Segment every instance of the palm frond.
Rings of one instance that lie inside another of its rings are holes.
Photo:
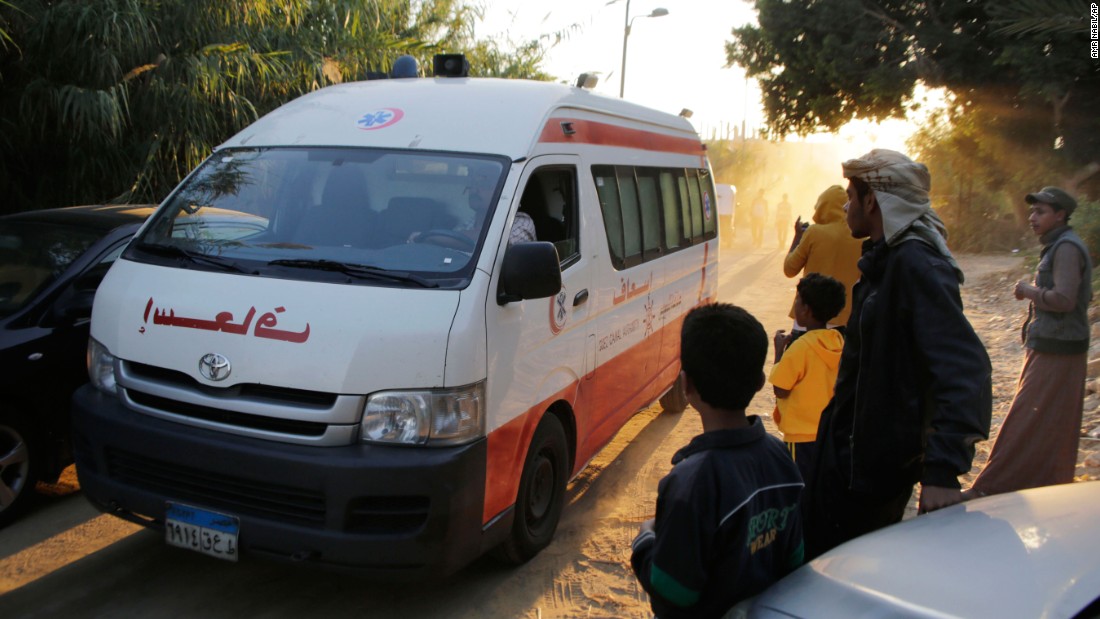
[[[1089,4],[1083,0],[1008,0],[990,4],[989,11],[998,34],[1013,36],[1031,34],[1077,33],[1087,33],[1089,29]]]

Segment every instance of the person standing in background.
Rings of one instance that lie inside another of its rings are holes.
[[[786,244],[789,226],[791,225],[791,219],[792,213],[791,206],[788,200],[788,194],[784,193],[782,199],[776,207],[775,222],[778,240],[778,248],[782,249]]]
[[[732,186],[727,184],[715,184],[717,208],[719,220],[719,229],[720,247],[725,248],[732,247],[735,241],[734,214],[736,189]]]
[[[761,247],[763,242],[764,228],[768,214],[768,203],[764,196],[764,190],[760,189],[753,201],[751,207],[751,220],[753,247]]]
[[[861,253],[861,240],[854,238],[845,221],[845,207],[848,197],[843,188],[834,184],[820,194],[814,207],[813,224],[803,224],[800,217],[795,222],[793,240],[788,254],[784,260],[784,274],[790,279],[802,272],[807,274],[813,272],[829,276],[845,285],[846,299],[844,307],[829,323],[829,327],[842,327],[848,323],[852,301],[852,290],[859,277],[858,263]],[[795,321],[792,332],[805,331],[805,327]],[[789,317],[795,319],[793,306]]]
[[[1030,206],[1029,225],[1043,246],[1033,283],[1023,280],[1016,283],[1014,291],[1016,299],[1031,301],[1022,331],[1025,347],[1025,357],[1012,404],[999,432],[986,465],[969,490],[964,493],[964,499],[1042,486],[1073,482],[1076,469],[1090,338],[1090,327],[1087,312],[1092,295],[1091,281],[1092,267],[1087,246],[1067,223],[1078,204],[1073,197],[1057,187],[1045,187],[1038,192],[1027,194],[1025,200]]]

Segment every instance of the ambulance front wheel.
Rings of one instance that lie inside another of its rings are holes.
[[[678,376],[672,388],[661,397],[659,401],[664,411],[669,413],[676,414],[682,413],[687,407],[688,403],[683,383],[683,374]]]
[[[566,484],[569,471],[567,442],[561,422],[552,414],[546,413],[535,431],[523,468],[515,509],[515,515],[511,535],[497,550],[496,555],[505,562],[518,565],[529,560],[550,543],[556,530],[564,502]]]

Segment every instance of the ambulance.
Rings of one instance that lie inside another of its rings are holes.
[[[528,560],[552,541],[569,482],[636,412],[658,400],[674,413],[687,407],[679,377],[679,331],[686,311],[716,299],[717,258],[716,193],[704,146],[686,119],[565,84],[459,76],[375,80],[331,86],[296,99],[261,118],[220,146],[167,197],[110,270],[95,299],[88,354],[90,382],[73,397],[74,449],[82,490],[100,510],[162,531],[166,543],[230,561],[259,556],[403,580],[449,574],[490,550],[514,564]]]

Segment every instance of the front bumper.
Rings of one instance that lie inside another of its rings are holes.
[[[337,447],[310,447],[235,436],[158,419],[127,409],[120,401],[86,384],[73,397],[73,435],[78,474],[84,493],[100,510],[152,527],[163,529],[166,502],[177,502],[240,517],[239,545],[243,557],[256,555],[366,573],[387,579],[417,579],[451,573],[505,539],[511,524],[510,513],[485,527],[482,521],[486,467],[486,439],[465,446],[440,448],[395,447],[360,444]]]

